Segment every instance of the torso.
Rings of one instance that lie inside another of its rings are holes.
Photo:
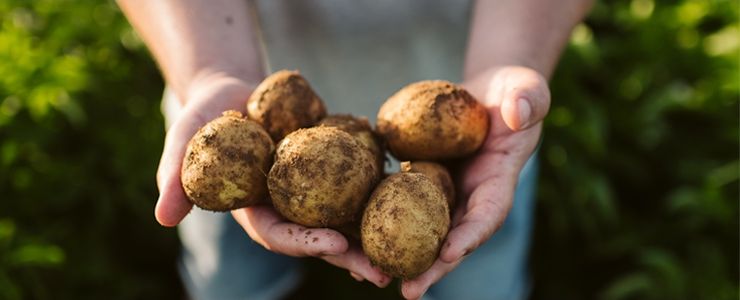
[[[406,84],[423,79],[444,79],[457,82],[461,79],[464,51],[467,39],[470,1],[428,0],[363,0],[349,1],[327,0],[298,1],[280,0],[252,0],[255,8],[270,72],[282,69],[298,69],[309,81],[325,102],[330,113],[348,113],[367,116],[373,123],[378,109],[385,99]]]

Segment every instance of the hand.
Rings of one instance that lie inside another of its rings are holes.
[[[189,212],[192,207],[186,196],[182,187],[180,176],[183,158],[188,143],[191,138],[200,128],[210,121],[221,116],[224,111],[229,110],[246,111],[246,100],[255,87],[233,77],[217,74],[209,76],[204,76],[194,82],[182,97],[188,98],[185,104],[179,103],[181,107],[177,112],[176,118],[168,130],[162,155],[157,173],[157,179],[160,195],[155,210],[155,217],[162,226],[176,226]]]
[[[254,241],[271,251],[289,256],[302,257],[310,256],[319,258],[338,267],[349,270],[351,276],[358,281],[368,280],[380,288],[385,287],[391,282],[391,278],[372,265],[357,241],[350,242],[340,233],[334,230],[325,228],[308,228],[287,221],[275,211],[272,206],[260,205],[232,211],[232,215]]]
[[[244,112],[247,99],[255,87],[235,78],[216,74],[197,81],[188,91],[188,101],[180,111],[175,122],[171,126],[168,131],[162,156],[157,174],[157,178],[160,194],[155,211],[155,216],[159,223],[165,226],[176,226],[189,212],[193,205],[187,200],[181,184],[180,171],[187,144],[197,130],[211,120],[220,116],[222,112],[231,109]],[[363,254],[359,245],[352,245],[339,233],[330,229],[309,229],[286,221],[270,206],[261,205],[232,211],[232,215],[242,226],[252,239],[271,251],[292,256],[315,256],[335,265],[349,270],[351,275],[358,280],[367,279],[382,288],[390,283],[390,277],[371,266],[369,259]]]
[[[542,121],[550,107],[550,94],[546,79],[537,72],[528,68],[512,66],[506,66],[489,70],[462,85],[488,108],[490,117],[490,129],[486,140],[480,151],[462,166],[459,181],[462,201],[458,205],[452,220],[452,225],[437,260],[430,269],[416,278],[402,282],[402,295],[408,299],[416,299],[421,297],[429,287],[455,268],[465,257],[486,241],[500,228],[512,206],[514,193],[520,171],[538,144],[542,128]]]

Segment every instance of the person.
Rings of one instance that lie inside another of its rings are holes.
[[[537,146],[541,137],[542,123],[551,103],[547,81],[573,28],[590,9],[591,0],[524,0],[474,1],[413,0],[299,1],[275,0],[160,0],[156,1],[118,0],[119,6],[149,48],[164,75],[167,86],[162,107],[169,125],[157,175],[159,194],[154,217],[164,226],[178,226],[184,248],[180,272],[192,299],[276,299],[288,293],[301,280],[300,262],[293,257],[315,256],[350,272],[351,277],[385,287],[392,279],[371,265],[359,246],[332,229],[311,229],[326,238],[310,244],[285,235],[301,227],[282,218],[268,205],[235,210],[230,214],[215,214],[192,208],[182,190],[179,174],[187,141],[202,125],[229,109],[244,111],[247,97],[266,74],[279,69],[299,69],[325,101],[330,112],[374,116],[384,99],[408,83],[425,79],[443,79],[459,82],[488,108],[492,125],[483,148],[463,165],[457,179],[462,197],[437,261],[430,269],[415,279],[402,281],[402,294],[405,298],[462,299],[525,299],[529,292],[529,281],[526,262],[533,221]]]

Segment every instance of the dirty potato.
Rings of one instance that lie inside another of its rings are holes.
[[[322,101],[310,86],[304,77],[297,71],[281,70],[270,75],[259,84],[247,101],[247,110],[249,118],[257,122],[265,128],[276,143],[288,134],[298,129],[312,126],[326,115],[326,109]]]
[[[335,228],[353,221],[359,213],[379,178],[374,156],[371,151],[348,133],[333,127],[314,127],[296,131],[288,135],[279,143],[274,164],[269,173],[268,184],[270,195],[276,210],[290,221],[309,227],[330,227]]]
[[[410,162],[402,162],[400,166],[402,172],[420,173],[430,178],[443,192],[447,201],[449,209],[452,211],[455,207],[455,187],[451,176],[447,169],[442,165],[434,162],[426,161],[418,161]]]
[[[412,279],[427,270],[437,258],[442,244],[447,234],[450,223],[449,212],[445,198],[440,189],[426,175],[415,173],[396,173],[383,180],[375,189],[366,207],[361,224],[361,238],[363,250],[372,262],[387,274],[404,279]]]
[[[413,83],[403,88],[390,97],[380,108],[377,118],[377,128],[380,135],[385,139],[392,154],[400,160],[436,160],[463,157],[477,151],[484,141],[488,132],[489,118],[486,108],[461,87],[447,81],[434,80]]]
[[[266,175],[270,168],[275,147],[269,136],[259,124],[246,119],[237,111],[227,111],[220,117],[213,120],[198,130],[188,143],[181,171],[181,182],[186,195],[191,202],[202,209],[213,211],[227,211],[256,204],[267,197]]]
[[[336,114],[327,116],[318,123],[317,126],[324,126],[335,127],[348,133],[357,139],[364,145],[370,149],[376,158],[379,172],[383,173],[385,161],[386,160],[384,147],[380,139],[372,129],[366,117],[355,117],[351,115]]]

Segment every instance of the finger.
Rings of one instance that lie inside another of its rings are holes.
[[[462,258],[452,262],[446,262],[438,260],[426,271],[419,276],[411,280],[403,280],[401,287],[401,292],[404,298],[409,299],[419,299],[424,295],[430,286],[440,280],[445,275],[451,271],[461,263]]]
[[[197,117],[184,117],[173,123],[167,134],[164,147],[157,174],[157,180],[160,193],[155,210],[155,217],[160,224],[164,226],[175,226],[186,216],[192,207],[192,205],[187,199],[181,184],[180,175],[182,164],[182,159],[186,150],[186,145],[190,139],[204,122],[204,121]]]
[[[240,225],[246,230],[250,237],[270,251],[292,256],[310,256],[319,257],[334,265],[348,270],[371,282],[380,287],[385,287],[392,280],[389,276],[382,273],[378,268],[373,266],[358,246],[349,247],[346,239],[336,231],[329,229],[322,229],[308,228],[292,223],[286,222],[270,206],[256,206],[232,211],[232,214]]]
[[[550,104],[550,92],[545,78],[535,71],[525,68],[515,67],[506,69],[504,78],[498,79],[502,81],[495,83],[503,85],[503,88],[499,91],[503,91],[500,110],[502,115],[503,120],[510,129],[516,131],[526,129],[543,120],[549,110]]]
[[[391,277],[385,274],[372,264],[367,256],[362,251],[359,245],[353,245],[346,253],[339,255],[321,257],[326,261],[336,266],[346,269],[350,271],[357,280],[366,279],[377,286],[382,288],[388,285],[391,281]],[[358,275],[358,277],[356,277],[354,275]]]
[[[364,281],[364,278],[358,274],[351,271],[349,272],[351,277],[353,277],[356,281],[360,282]]]
[[[192,208],[192,204],[187,199],[179,179],[179,175],[170,177],[160,188],[161,192],[155,207],[155,218],[162,226],[171,227],[178,225],[181,220],[189,213]]]
[[[440,260],[449,263],[455,262],[473,251],[485,241],[492,236],[494,232],[498,230],[504,222],[508,213],[511,208],[513,196],[513,184],[495,178],[491,178],[481,183],[473,192],[468,200],[466,212],[458,224],[448,234],[446,240],[440,254]]]
[[[237,221],[247,232],[251,238],[267,249],[271,251],[295,257],[337,255],[347,252],[348,248],[348,242],[341,234],[331,229],[319,228],[309,228],[285,221],[271,206],[259,205],[232,211],[232,214]]]

